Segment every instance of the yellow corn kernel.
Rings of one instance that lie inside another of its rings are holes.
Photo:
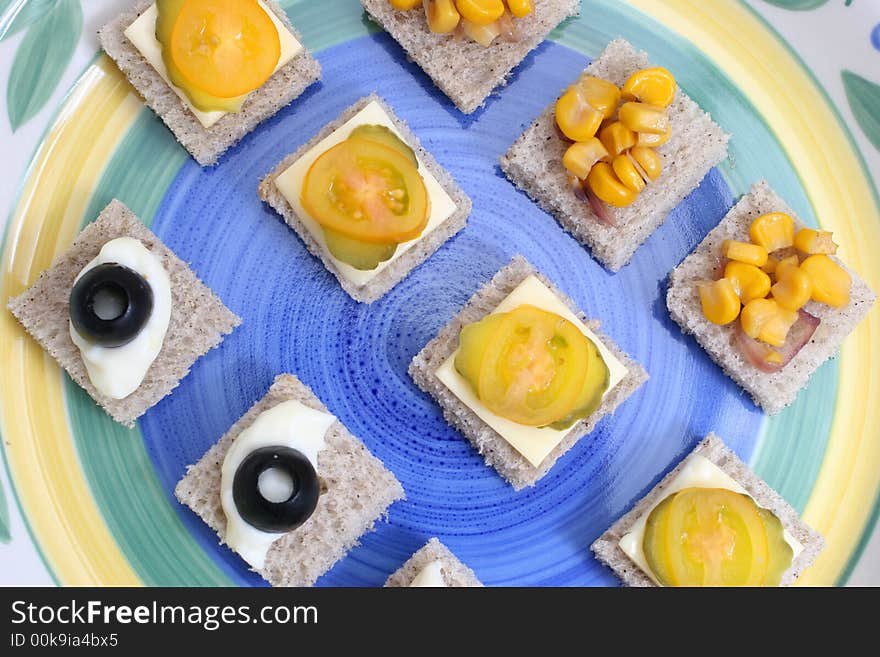
[[[600,131],[599,138],[607,151],[614,158],[630,148],[635,145],[636,135],[622,123],[618,121],[610,124]]]
[[[505,8],[503,0],[455,0],[456,7],[463,18],[477,25],[487,25],[496,21],[504,14]]]
[[[635,100],[661,107],[667,107],[674,101],[677,85],[675,79],[669,71],[664,68],[657,67],[640,70],[631,75],[622,88],[623,96],[626,100]]]
[[[769,213],[759,217],[752,222],[749,233],[752,242],[764,247],[769,254],[780,249],[794,246],[794,223],[792,218],[784,213]]]
[[[642,133],[665,134],[669,128],[669,120],[665,108],[638,102],[626,102],[620,108],[618,114],[620,121],[634,132]]]
[[[751,338],[757,339],[763,328],[779,310],[778,304],[773,299],[754,299],[744,306],[740,318],[743,331]]]
[[[781,347],[785,344],[789,331],[798,319],[798,312],[780,306],[777,314],[766,323],[758,337],[758,339],[772,346]]]
[[[422,0],[389,0],[390,4],[396,9],[405,11],[413,9],[417,6],[422,4]]]
[[[801,265],[801,269],[808,274],[812,283],[812,291],[811,296],[812,300],[834,307],[842,307],[849,304],[852,280],[850,274],[842,267],[825,254],[810,255]]]
[[[742,303],[746,304],[755,299],[760,299],[766,297],[771,288],[770,276],[754,265],[735,261],[730,261],[725,267],[724,278],[730,280],[736,292]]]
[[[646,132],[640,132],[637,136],[637,147],[655,148],[663,145],[667,143],[671,137],[671,126],[668,126],[666,131],[661,134],[657,134]]]
[[[461,16],[456,7],[454,0],[424,0],[424,7],[428,24],[431,31],[435,33],[449,33],[455,30],[459,23]]]
[[[595,109],[589,102],[579,85],[575,84],[568,88],[556,103],[555,112],[556,123],[565,136],[574,141],[587,141],[594,137],[603,119],[603,113]]]
[[[576,142],[569,147],[563,157],[563,165],[569,172],[578,178],[585,179],[594,165],[601,160],[608,157],[608,153],[600,140],[594,137],[589,140],[584,142]]]
[[[770,350],[764,358],[764,361],[771,364],[775,364],[780,365],[783,363],[783,359],[782,355],[778,352]]]
[[[768,255],[767,262],[761,268],[762,271],[770,275],[774,275],[779,264],[780,260],[772,255]]]
[[[646,182],[641,175],[631,159],[625,154],[620,154],[614,158],[612,165],[613,171],[624,185],[631,190],[637,193],[641,192],[646,186]]]
[[[497,21],[484,25],[479,25],[463,18],[461,22],[462,29],[466,36],[476,42],[485,47],[489,47],[501,31]]]
[[[584,96],[589,104],[595,109],[599,111],[603,114],[603,119],[610,119],[615,113],[618,107],[620,100],[620,89],[612,83],[604,79],[588,75],[582,75],[576,84],[580,87]]]
[[[771,289],[772,296],[782,307],[796,311],[803,307],[811,298],[812,286],[810,276],[798,266],[781,263],[777,270],[776,282]]]
[[[626,207],[632,204],[636,199],[638,194],[627,187],[617,178],[611,166],[605,162],[598,162],[592,169],[587,178],[587,183],[589,187],[598,198],[606,203],[615,207]]]
[[[731,281],[725,278],[715,281],[698,283],[698,288],[703,313],[707,320],[718,325],[725,325],[734,321],[739,315],[741,307],[740,300]]]
[[[639,146],[635,146],[630,149],[630,154],[635,161],[641,168],[643,173],[647,174],[648,178],[653,181],[657,180],[662,172],[662,158],[653,149]]]
[[[751,337],[777,347],[783,346],[790,329],[797,319],[797,312],[781,307],[774,299],[754,299],[743,307],[741,315],[741,323],[744,332]]]
[[[506,0],[506,4],[512,15],[519,18],[527,16],[531,14],[533,10],[533,8],[531,0]]]
[[[775,272],[774,272],[777,279],[783,272],[786,268],[791,267],[798,267],[800,263],[799,259],[797,255],[791,255],[781,259],[778,262]]]
[[[794,245],[797,250],[808,255],[821,254],[836,254],[838,245],[833,242],[831,231],[823,231],[807,228],[798,231],[795,237]]]
[[[722,244],[722,252],[723,256],[731,260],[742,262],[760,267],[766,264],[768,256],[767,250],[764,247],[754,244],[732,240],[725,240]]]

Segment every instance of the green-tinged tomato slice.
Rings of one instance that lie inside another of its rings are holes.
[[[671,586],[672,574],[667,560],[668,552],[661,548],[664,544],[666,532],[668,526],[669,510],[676,495],[672,494],[663,499],[650,513],[646,522],[643,540],[643,552],[651,571],[659,582],[665,586]]]
[[[489,314],[481,320],[464,326],[460,332],[459,343],[459,349],[454,361],[455,368],[458,372],[470,385],[476,394],[481,364],[486,353],[486,347],[492,339],[505,317],[503,313]]]
[[[759,508],[759,514],[764,524],[768,540],[769,560],[767,571],[763,584],[765,586],[779,586],[782,576],[791,566],[793,558],[793,551],[791,546],[785,539],[783,526],[777,516],[767,509]]]
[[[369,271],[375,269],[379,264],[388,260],[393,257],[398,247],[398,243],[367,243],[348,237],[330,229],[323,228],[327,248],[334,257],[358,270]]]
[[[680,490],[667,498],[668,506],[658,505],[648,517],[643,548],[646,557],[658,580],[666,586],[759,586],[764,583],[770,560],[770,546],[759,508],[750,497],[727,489],[694,487]]]
[[[553,423],[568,415],[580,399],[589,365],[589,341],[574,324],[557,314],[524,304],[507,313],[485,348],[477,384],[478,396],[488,409],[494,413],[522,425],[542,427]]]
[[[350,133],[349,138],[358,137],[375,141],[398,151],[410,159],[413,164],[418,168],[418,160],[412,148],[399,138],[394,132],[384,125],[365,124],[357,127]]]
[[[549,426],[554,429],[561,430],[569,428],[576,422],[591,415],[600,405],[610,382],[610,372],[597,347],[592,341],[588,340],[589,362],[580,397],[571,413]]]

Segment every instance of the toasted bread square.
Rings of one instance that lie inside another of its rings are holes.
[[[101,28],[99,38],[102,48],[114,61],[146,103],[165,123],[177,139],[201,166],[215,165],[222,154],[253,130],[259,123],[272,116],[302,94],[305,89],[320,79],[321,71],[320,65],[305,48],[275,73],[259,88],[249,95],[240,112],[227,114],[208,129],[204,126],[163,78],[124,34],[125,30],[146,10],[153,4],[153,0],[138,0],[131,9],[119,15]],[[292,25],[281,7],[273,0],[262,0],[301,44],[302,38]]]
[[[440,561],[442,577],[447,587],[479,587],[483,586],[472,570],[464,564],[444,545],[436,538],[431,538],[425,545],[416,552],[394,573],[385,582],[385,587],[409,587],[413,581],[427,565],[435,561]]]
[[[555,104],[550,105],[518,139],[500,160],[501,168],[512,182],[559,222],[577,241],[590,248],[593,257],[614,273],[629,262],[636,251],[665,220],[668,215],[696,188],[711,169],[726,157],[729,136],[680,89],[668,111],[672,132],[671,140],[656,150],[663,160],[663,171],[659,178],[644,189],[633,204],[625,208],[606,207],[615,225],[609,225],[599,220],[588,204],[576,197],[569,182],[569,175],[561,161],[571,143],[560,135],[555,123]],[[650,65],[647,54],[636,50],[626,41],[620,39],[610,42],[605,51],[587,67],[584,73],[608,80],[622,86],[631,74]]]
[[[375,522],[383,517],[392,503],[405,497],[403,488],[391,472],[338,420],[327,431],[324,448],[319,452],[316,471],[321,481],[322,490],[317,507],[311,517],[297,529],[280,535],[268,551],[264,568],[258,573],[273,586],[311,586],[355,545],[363,534],[373,528]],[[261,413],[287,400],[294,400],[324,413],[329,411],[307,386],[290,374],[278,375],[266,395],[255,403],[195,465],[190,466],[174,491],[177,499],[192,510],[224,540],[227,520],[221,504],[221,472],[224,459],[233,441],[256,420]]]
[[[530,52],[546,39],[549,33],[566,18],[579,14],[580,0],[542,0],[533,3],[535,11],[530,15],[514,21],[521,39],[514,43],[508,43],[498,36],[488,48],[466,38],[457,38],[450,34],[437,34],[430,31],[424,11],[420,5],[409,11],[396,10],[387,0],[360,0],[369,17],[390,34],[412,60],[421,67],[439,89],[465,114],[472,113],[482,106],[495,88],[505,84],[513,69],[523,61]]]
[[[312,139],[286,158],[259,183],[259,197],[276,210],[297,234],[312,254],[321,260],[324,265],[337,279],[344,290],[355,300],[362,303],[372,303],[383,296],[452,237],[464,228],[472,206],[471,200],[428,151],[421,146],[418,138],[384,101],[374,94],[361,99],[347,109],[336,119],[322,128]],[[363,285],[357,285],[342,273],[275,184],[275,179],[316,145],[336,130],[372,102],[378,103],[388,116],[407,144],[414,150],[425,169],[431,173],[455,204],[455,211],[438,226],[423,236],[409,249],[391,262]]]
[[[699,455],[711,462],[742,486],[758,505],[771,511],[781,522],[783,526],[804,548],[781,578],[780,586],[790,586],[814,561],[825,545],[823,537],[800,519],[796,511],[782,497],[760,478],[727,447],[720,438],[710,433],[697,446],[646,495],[592,544],[591,548],[598,560],[608,566],[627,586],[656,586],[655,582],[619,547],[619,540],[629,532],[635,523],[647,510],[651,509],[665,497],[664,492],[667,487],[694,455]]]
[[[727,239],[749,242],[749,228],[753,220],[766,213],[783,212],[793,216],[797,227],[802,227],[802,223],[785,202],[764,182],[760,182],[734,206],[716,228],[712,230],[689,256],[671,272],[666,304],[672,317],[686,333],[692,334],[708,355],[770,415],[776,414],[793,402],[815,372],[825,361],[835,356],[844,340],[869,311],[876,299],[875,294],[856,273],[848,269],[852,278],[851,301],[845,308],[835,308],[811,301],[803,309],[822,320],[812,338],[783,369],[773,373],[765,373],[750,364],[733,342],[738,321],[724,327],[709,322],[702,313],[697,282],[717,279],[722,243]]]
[[[464,307],[413,359],[408,370],[417,385],[435,399],[442,409],[447,422],[460,431],[482,455],[487,465],[494,467],[516,490],[533,485],[545,475],[559,459],[582,438],[591,432],[602,418],[612,413],[649,378],[646,371],[599,331],[599,321],[588,320],[571,299],[532,267],[523,257],[517,256],[494,276],[492,280],[475,293]],[[460,331],[464,325],[478,321],[491,312],[524,280],[534,274],[557,295],[596,335],[609,350],[627,368],[627,374],[604,398],[598,409],[591,415],[575,423],[562,440],[536,468],[506,440],[457,397],[436,375],[436,371],[458,348]]]
[[[219,344],[241,321],[196,276],[186,263],[176,256],[121,202],[114,200],[76,238],[70,248],[57,258],[50,269],[43,272],[29,289],[8,302],[8,308],[28,332],[113,419],[129,427],[134,426],[135,420],[173,390],[186,375],[197,359]],[[142,384],[130,395],[122,399],[112,399],[99,392],[90,380],[79,349],[71,340],[69,332],[69,297],[75,279],[84,266],[94,258],[106,242],[124,236],[136,238],[161,259],[171,281],[172,307],[170,320],[161,350],[147,372]]]

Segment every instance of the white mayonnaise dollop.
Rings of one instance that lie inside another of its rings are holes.
[[[227,519],[225,542],[256,570],[262,569],[265,564],[266,555],[272,543],[284,534],[267,532],[256,528],[241,517],[235,504],[233,493],[233,481],[240,464],[255,450],[264,447],[287,447],[301,451],[317,471],[317,456],[325,444],[325,434],[336,419],[333,415],[306,406],[296,400],[289,400],[280,403],[260,414],[253,423],[234,440],[223,461],[221,479],[221,504]],[[288,498],[281,493],[290,483],[283,478],[266,471],[259,481],[260,492],[267,499]]]
[[[170,279],[160,259],[135,238],[121,237],[105,243],[97,256],[84,267],[77,277],[76,282],[87,272],[99,265],[107,263],[120,264],[138,273],[146,280],[153,292],[153,309],[148,321],[139,334],[129,343],[116,347],[108,347],[93,343],[78,333],[71,322],[69,327],[70,337],[80,351],[91,382],[99,392],[113,399],[124,399],[139,387],[151,365],[160,352],[170,320],[172,301]]]

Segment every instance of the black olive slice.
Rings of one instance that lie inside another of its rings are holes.
[[[143,329],[152,314],[154,297],[152,289],[146,280],[137,272],[125,266],[115,263],[103,263],[91,269],[81,276],[72,289],[69,299],[69,314],[74,327],[81,336],[91,342],[107,347],[119,347],[131,342]]]
[[[240,515],[247,523],[262,531],[273,533],[283,533],[299,527],[311,516],[316,507],[320,493],[317,473],[308,458],[298,450],[282,446],[271,446],[255,449],[243,460],[236,471],[233,481],[233,500]],[[281,470],[289,476],[292,484],[292,491],[287,501],[273,502],[265,498],[259,488],[260,475],[271,469]]]

